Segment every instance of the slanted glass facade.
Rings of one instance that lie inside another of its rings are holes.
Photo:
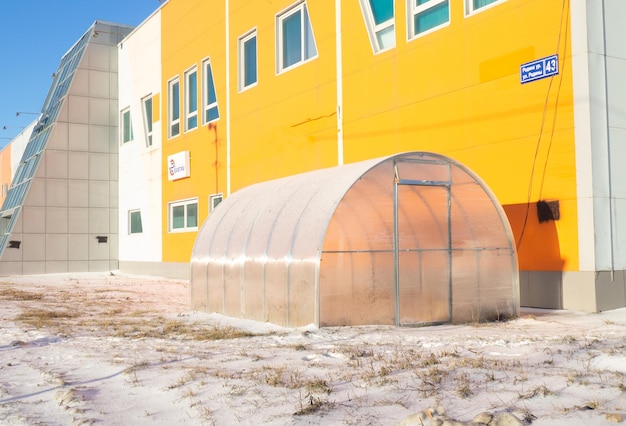
[[[130,112],[122,117],[113,111],[118,111],[117,78],[118,74],[117,45],[133,28],[97,20],[62,58],[38,118],[32,125],[32,130],[11,180],[11,185],[0,211],[0,274],[7,275],[102,271],[118,268],[118,223],[113,220],[118,214],[118,181],[117,166],[120,122],[125,124],[125,141],[133,140]]]
[[[6,246],[16,220],[40,161],[42,153],[46,146],[52,127],[56,121],[64,99],[67,94],[78,65],[84,53],[87,43],[92,36],[93,28],[85,34],[81,38],[61,60],[58,70],[54,75],[54,80],[43,106],[41,114],[30,138],[7,195],[0,211],[0,257]]]

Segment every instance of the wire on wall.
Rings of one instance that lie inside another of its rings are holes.
[[[544,104],[540,127],[531,169],[528,188],[526,207],[522,229],[517,242],[517,249],[520,250],[528,221],[533,188],[533,183],[540,149],[547,116],[549,101],[553,83],[556,76],[552,76],[549,83]],[[544,184],[546,171],[551,148],[555,131],[559,98],[562,85],[565,60],[565,55],[567,51],[567,38],[566,36],[561,57],[562,64],[559,64],[561,70],[558,74],[560,78],[557,90],[552,127],[550,132],[548,146],[542,173],[539,196],[541,198]],[[557,52],[560,50],[562,35],[569,30],[569,19],[566,18],[569,16],[569,0],[563,0],[559,30],[557,41]],[[565,20],[565,31],[563,29]]]

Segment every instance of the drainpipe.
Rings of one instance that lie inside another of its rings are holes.
[[[230,37],[229,33],[230,28],[229,23],[229,0],[225,0],[225,29],[226,73],[226,197],[230,196],[231,190],[231,121],[230,98]]]
[[[609,229],[610,233],[609,237],[610,247],[610,272],[611,282],[614,282],[615,262],[614,237],[614,218],[613,220],[614,206],[612,178],[611,155],[610,114],[609,98],[608,79],[607,46],[605,4],[605,0],[602,0],[602,20],[603,42],[604,79],[605,97],[606,129],[607,159],[608,186],[609,220]]]
[[[343,127],[343,89],[342,66],[342,37],[341,14],[341,0],[335,0],[336,28],[336,60],[337,104],[336,108],[337,126],[337,141],[338,157],[337,155],[338,165],[344,165]]]

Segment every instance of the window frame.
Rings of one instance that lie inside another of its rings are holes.
[[[142,234],[143,232],[143,228],[141,214],[141,210],[139,209],[128,210],[128,233],[129,235]],[[133,232],[133,228],[132,224],[133,224],[132,218],[133,214],[137,214],[138,213],[139,215],[139,223],[140,229],[137,231]]]
[[[153,143],[153,104],[154,106],[153,98],[153,94],[145,95],[141,100],[142,110],[142,116],[144,124],[144,130],[146,141],[146,147],[151,147]],[[149,114],[146,106],[148,101],[150,102],[150,109]]]
[[[258,44],[257,29],[255,27],[238,38],[238,42],[239,76],[238,80],[239,92],[242,92],[258,85]],[[255,63],[254,67],[255,75],[254,81],[246,84],[247,80],[246,69],[247,71],[246,63],[246,43],[253,39],[255,40],[254,48],[255,54]]]
[[[198,225],[199,219],[198,215],[199,207],[198,198],[191,198],[189,199],[179,200],[168,203],[168,232],[173,233],[194,232],[198,230]],[[184,227],[174,227],[174,217],[173,212],[174,208],[184,206],[184,214],[183,218],[184,222]],[[188,226],[188,207],[191,205],[195,205],[196,209],[196,226]]]
[[[300,0],[277,14],[275,18],[276,46],[276,73],[281,74],[315,59],[319,56],[312,26],[306,0]],[[284,64],[283,21],[299,12],[301,13],[300,32],[300,60],[286,66]],[[306,41],[308,38],[308,30],[310,30],[310,38],[313,44],[314,52],[311,56],[307,56],[308,52]]]
[[[479,7],[475,8],[473,4],[474,0],[465,0],[465,16],[468,17],[482,12],[496,6],[502,4],[508,0],[494,0],[490,3],[484,6]]]
[[[451,0],[432,0],[422,5],[416,5],[416,0],[407,0],[407,35],[409,41],[419,38],[449,26],[451,21]],[[419,33],[415,33],[414,21],[416,16],[428,10],[436,7],[444,3],[448,3],[448,18],[446,22]]]
[[[184,108],[185,120],[184,133],[197,129],[199,124],[198,115],[198,70],[196,64],[184,72]],[[192,75],[195,79],[195,93],[192,94],[193,88],[190,82]],[[193,104],[194,100],[196,104]],[[195,110],[191,109],[195,107]]]
[[[132,117],[130,107],[126,107],[120,111],[120,138],[121,144],[125,144],[134,141],[134,136],[132,122]],[[128,117],[128,134],[126,127],[126,117]]]
[[[180,88],[180,77],[176,76],[168,81],[168,138],[171,139],[176,137],[181,134],[181,119]],[[172,94],[172,90],[174,85],[178,85],[177,113],[178,117],[174,119],[173,117],[175,106],[173,103],[174,97]],[[176,133],[173,132],[173,128],[177,125]]]
[[[217,193],[209,196],[209,200],[210,212],[213,212],[217,207],[223,200],[223,193]]]
[[[219,111],[219,107],[217,97],[217,92],[215,86],[215,80],[212,69],[212,63],[210,58],[205,58],[202,62],[202,121],[204,125],[219,120],[220,116]],[[211,84],[213,93],[215,97],[215,101],[210,103],[209,88],[209,84]],[[209,115],[213,109],[216,111],[217,117],[209,119]]]
[[[376,54],[396,48],[395,9],[395,2],[392,2],[393,10],[393,17],[379,24],[376,24],[374,13],[371,6],[371,0],[359,0],[362,12],[370,40],[371,45],[374,52]],[[377,35],[390,27],[392,27],[393,31],[393,45],[385,47],[381,45],[381,44]]]

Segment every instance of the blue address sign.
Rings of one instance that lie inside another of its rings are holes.
[[[523,64],[520,67],[520,82],[522,84],[559,74],[558,63],[558,56],[557,54],[547,57]]]

